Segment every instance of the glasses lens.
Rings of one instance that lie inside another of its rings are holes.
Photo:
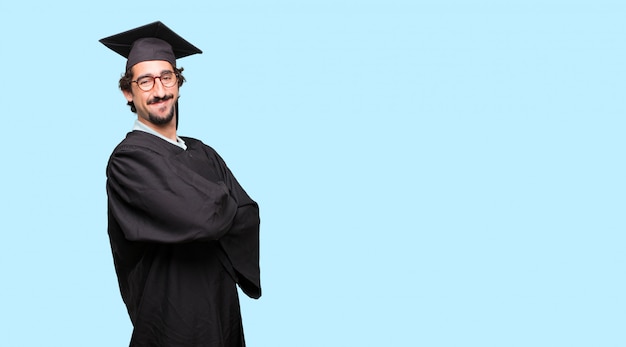
[[[154,83],[154,78],[152,77],[146,76],[137,80],[137,84],[139,88],[145,91],[149,91],[153,87]]]
[[[176,75],[172,72],[164,72],[163,74],[162,72],[160,79],[162,83],[165,87],[172,87],[176,82]]]

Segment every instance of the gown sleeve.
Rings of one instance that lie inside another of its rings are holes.
[[[224,182],[211,182],[186,167],[176,164],[175,160],[155,152],[130,146],[115,151],[111,157],[107,169],[107,190],[110,197],[110,208],[113,216],[120,226],[126,238],[131,241],[138,241],[164,243],[184,243],[188,242],[216,240],[223,236],[231,227],[237,211],[237,202],[231,195],[228,188]]]
[[[223,177],[233,196],[238,203],[237,211],[232,225],[230,229],[219,241],[220,244],[230,260],[237,275],[237,282],[244,293],[248,296],[256,299],[261,296],[259,253],[260,244],[259,240],[260,226],[260,221],[258,204],[252,200],[242,187],[228,168],[223,160],[217,153],[210,149],[212,153],[216,158],[222,170]]]

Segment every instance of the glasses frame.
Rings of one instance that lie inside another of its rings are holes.
[[[164,71],[158,76],[144,76],[140,77],[140,79],[147,78],[152,78],[152,84],[150,88],[146,89],[142,88],[140,84],[138,83],[138,79],[136,80],[132,80],[131,83],[133,83],[137,84],[138,88],[143,91],[147,92],[153,89],[156,83],[156,79],[158,78],[163,86],[166,88],[170,88],[177,84],[179,79],[179,73],[178,73],[174,71]],[[162,77],[164,73],[170,73],[174,76],[172,85],[168,86],[164,84],[161,78]]]

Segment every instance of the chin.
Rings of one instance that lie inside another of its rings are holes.
[[[170,111],[170,113],[163,116],[157,116],[153,114],[148,114],[148,119],[152,124],[159,125],[164,125],[168,124],[173,121],[174,117],[174,113]]]

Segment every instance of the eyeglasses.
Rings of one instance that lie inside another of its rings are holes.
[[[172,87],[176,84],[177,80],[178,74],[171,71],[163,71],[160,76],[145,76],[141,77],[137,80],[131,81],[137,84],[139,88],[143,91],[150,91],[154,87],[155,81],[158,77],[164,87],[168,88]]]

